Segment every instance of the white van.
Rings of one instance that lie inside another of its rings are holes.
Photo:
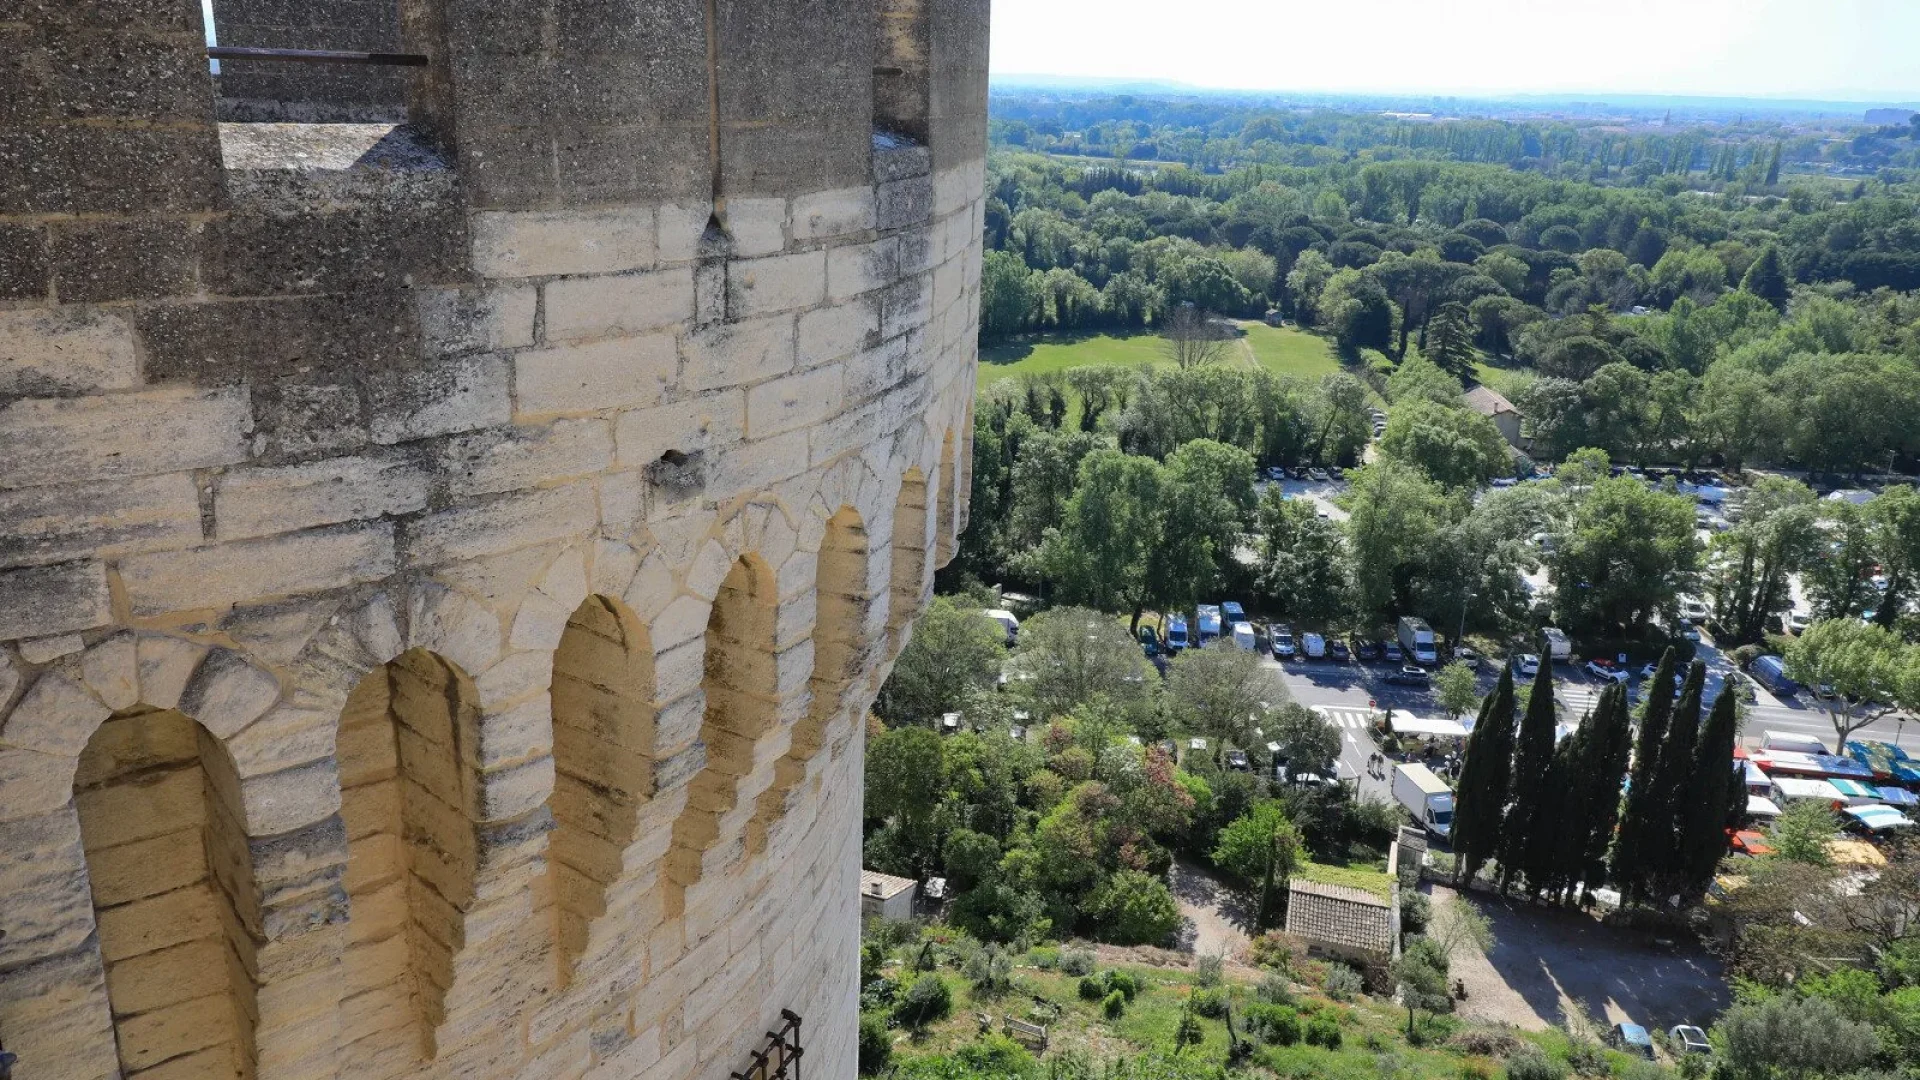
[[[1306,633],[1303,639],[1303,645],[1304,655],[1310,659],[1321,659],[1325,657],[1327,649],[1326,641],[1323,635],[1316,633]]]
[[[1006,635],[1006,644],[1010,647],[1016,644],[1020,624],[1018,618],[1010,611],[1002,609],[987,609],[982,613],[988,618],[1001,625]]]
[[[1252,652],[1256,650],[1256,640],[1252,624],[1243,621],[1232,624],[1231,632],[1232,640],[1235,646],[1243,651]]]
[[[1824,743],[1816,737],[1799,733],[1768,730],[1764,734],[1762,749],[1769,751],[1786,751],[1805,754],[1817,754],[1824,755],[1829,752]]]

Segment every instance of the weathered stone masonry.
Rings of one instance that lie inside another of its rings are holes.
[[[808,1077],[851,1077],[856,1029],[861,719],[965,522],[984,181],[987,0],[216,0],[223,45],[415,51],[425,69],[275,69],[241,60],[209,73],[198,0],[27,0],[0,6],[0,1035],[21,1079],[719,1078],[743,1066],[784,1007],[806,1017]]]

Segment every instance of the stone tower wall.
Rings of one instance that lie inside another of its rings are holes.
[[[0,15],[0,1034],[20,1079],[720,1078],[745,1067],[786,1008],[802,1016],[808,1077],[854,1075],[863,717],[965,521],[984,187],[987,0],[404,0],[392,11],[366,0],[234,1],[234,26],[282,27],[260,46],[349,48],[369,26],[430,61],[403,74],[405,124],[221,122],[223,117],[320,117],[355,95],[346,72],[210,76],[198,0],[26,0]],[[324,40],[300,40],[298,25],[345,29]]]

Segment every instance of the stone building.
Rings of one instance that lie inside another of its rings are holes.
[[[21,0],[0,16],[0,1039],[22,1079],[720,1078],[745,1067],[787,1010],[802,1017],[808,1077],[854,1075],[863,717],[966,519],[983,208],[987,0],[214,0],[222,47],[388,51],[421,58],[417,66],[292,65],[243,55],[210,72],[199,0]]]

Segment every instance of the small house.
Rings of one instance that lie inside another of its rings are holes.
[[[914,917],[918,886],[916,881],[862,869],[860,886],[862,918],[878,918],[891,921],[906,921]]]
[[[1520,411],[1505,397],[1489,387],[1477,384],[1465,393],[1465,403],[1468,408],[1490,418],[1512,448],[1525,451],[1528,447],[1521,430],[1523,417]]]
[[[1304,878],[1290,878],[1286,930],[1306,943],[1309,953],[1370,966],[1385,965],[1393,960],[1393,915],[1389,901],[1363,889],[1317,882]]]

